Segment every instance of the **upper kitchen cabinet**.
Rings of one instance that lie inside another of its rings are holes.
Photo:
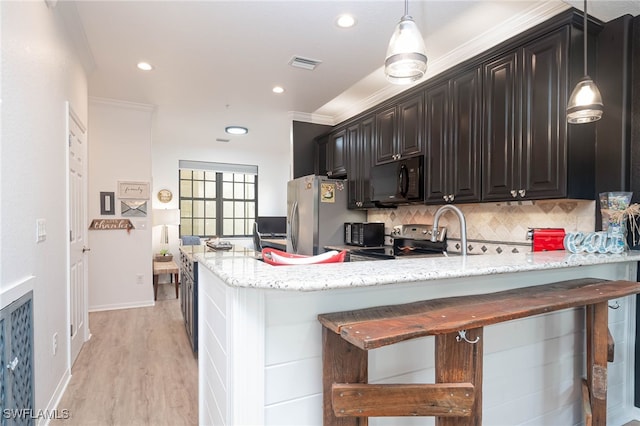
[[[419,92],[400,100],[392,105],[382,109],[376,114],[375,141],[375,164],[381,164],[423,154],[423,146],[424,98],[423,93]]]
[[[343,128],[330,134],[327,143],[326,154],[327,176],[333,178],[343,178],[347,176],[347,153],[346,130]]]
[[[332,131],[332,126],[303,122],[294,120],[292,124],[293,152],[293,178],[315,174],[326,174],[326,146],[327,134]]]
[[[480,201],[480,173],[481,159],[480,155],[481,129],[481,68],[476,67],[458,72],[448,79],[427,86],[425,90],[425,114],[426,118],[425,145],[426,154],[425,165],[425,202],[429,204],[441,204],[445,202],[469,202]]]
[[[567,196],[567,151],[566,108],[568,85],[568,51],[570,30],[567,25],[484,64],[484,135],[483,200],[492,200],[559,198]]]
[[[375,207],[372,201],[370,181],[370,172],[372,164],[372,153],[374,130],[374,116],[370,115],[346,127],[346,132],[348,151],[348,171],[349,175],[348,184],[348,208],[355,209]]]

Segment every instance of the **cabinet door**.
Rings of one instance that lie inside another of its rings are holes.
[[[375,145],[376,153],[375,151],[376,164],[382,164],[395,160],[397,143],[397,122],[396,107],[395,105],[376,113],[376,120]]]
[[[451,169],[448,191],[453,197],[448,201],[479,201],[481,196],[480,186],[481,178],[481,158],[480,154],[481,140],[480,119],[481,115],[481,71],[479,67],[462,73],[451,79],[450,88],[451,128],[449,141],[450,145],[450,158],[447,163]]]
[[[347,175],[346,164],[346,151],[345,128],[339,131],[330,135],[327,148],[327,176],[334,177],[344,177]]]
[[[369,208],[374,206],[372,199],[372,195],[370,178],[372,163],[372,157],[374,138],[374,117],[370,117],[363,120],[360,124],[360,134],[359,143],[360,141],[358,160],[358,181],[360,188],[362,208]]]
[[[348,172],[349,176],[348,183],[349,195],[348,208],[355,209],[373,207],[370,183],[370,174],[372,159],[372,152],[374,129],[374,117],[371,116],[359,122],[347,127],[346,133],[349,150],[348,159]]]
[[[423,110],[424,97],[422,92],[398,103],[398,112],[399,116],[398,123],[398,147],[396,152],[402,158],[410,157],[422,154],[423,150],[424,117]]]
[[[360,175],[359,164],[360,148],[360,123],[356,123],[347,127],[346,132],[346,138],[348,153],[348,166],[347,166],[349,178],[347,181],[348,189],[348,208],[352,209],[359,208],[359,204],[361,200],[362,195],[360,191],[360,186],[359,181]]]
[[[520,135],[517,131],[516,106],[519,100],[517,90],[518,86],[517,77],[517,52],[514,51],[484,65],[484,106],[483,181],[482,200],[505,200],[512,199],[512,191],[516,191],[519,185],[515,180],[516,173],[520,171],[519,154]]]
[[[522,191],[519,195],[528,198],[536,198],[565,197],[567,192],[566,147],[566,117],[564,112],[567,102],[566,94],[567,82],[568,43],[569,29],[565,27],[523,47],[523,67],[522,76],[523,90],[521,118],[522,122],[522,167],[520,183]]]
[[[425,146],[426,153],[425,160],[425,203],[442,204],[449,193],[447,186],[447,176],[449,168],[447,150],[447,139],[449,132],[449,95],[449,82],[445,81],[438,85],[427,87],[425,91],[425,113],[426,117]]]

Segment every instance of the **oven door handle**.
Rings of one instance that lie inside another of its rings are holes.
[[[409,174],[407,166],[403,163],[400,167],[399,176],[399,188],[400,194],[402,198],[406,198],[409,188]]]

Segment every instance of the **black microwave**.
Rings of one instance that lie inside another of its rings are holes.
[[[365,223],[344,223],[344,232],[345,236],[344,240],[345,244],[350,245],[366,247],[379,247],[384,245],[385,231],[385,225],[381,222],[369,222]]]
[[[424,177],[423,166],[424,156],[418,156],[372,167],[371,172],[371,182],[372,200],[377,204],[382,205],[405,204],[424,201]]]

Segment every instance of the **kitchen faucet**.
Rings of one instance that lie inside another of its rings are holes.
[[[431,242],[436,242],[438,235],[438,225],[440,217],[443,213],[449,210],[455,213],[459,219],[460,225],[461,253],[463,256],[467,254],[467,245],[466,224],[466,220],[462,211],[456,206],[446,204],[448,205],[444,205],[437,210],[434,216],[433,227],[431,238]]]

